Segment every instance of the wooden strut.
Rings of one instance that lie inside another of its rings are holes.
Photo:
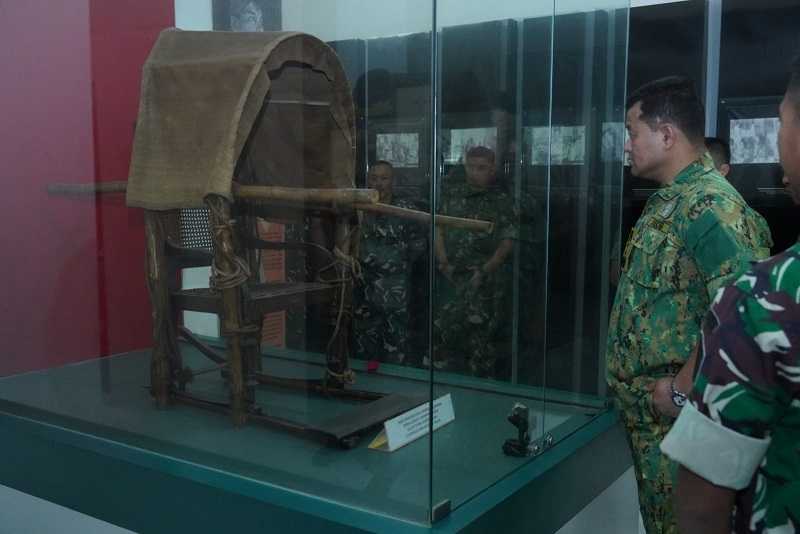
[[[384,214],[415,221],[424,224],[431,224],[431,214],[427,212],[404,208],[378,202],[378,191],[371,189],[310,189],[264,186],[245,186],[234,183],[232,189],[234,197],[255,202],[320,203],[324,204],[332,203],[337,207],[346,209],[353,208],[368,212]],[[98,182],[86,184],[51,184],[46,188],[51,195],[80,196],[108,193],[125,193],[128,182],[120,181],[113,182]],[[480,232],[491,232],[494,226],[492,222],[480,220],[454,217],[442,215],[434,215],[434,225]]]

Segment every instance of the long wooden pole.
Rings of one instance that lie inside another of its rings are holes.
[[[96,194],[113,193],[122,193],[126,192],[127,186],[127,181],[109,181],[107,182],[95,182],[83,184],[65,184],[63,183],[49,184],[47,188],[48,193],[52,195],[79,196],[83,196]]]
[[[430,224],[431,214],[427,212],[419,211],[386,204],[377,203],[373,204],[355,203],[354,208],[365,211],[390,215],[412,220],[422,223]],[[436,214],[434,217],[435,224],[444,227],[448,227],[459,228],[472,231],[483,231],[490,232],[493,228],[493,223],[489,221],[461,218]]]
[[[353,208],[369,212],[385,214],[416,221],[425,224],[430,224],[431,213],[378,203],[379,195],[375,189],[365,189],[315,188],[307,189],[269,186],[239,185],[234,182],[232,190],[235,197],[251,201],[301,203],[332,203],[343,208]],[[52,184],[48,186],[48,193],[56,195],[70,195],[80,196],[96,194],[126,192],[127,182],[122,181],[98,182],[86,184]],[[471,231],[485,232],[492,231],[493,222],[440,215],[435,215],[435,224],[444,227],[460,228]]]
[[[358,203],[365,203],[369,204],[378,202],[379,194],[377,190],[371,189],[319,188],[294,188],[284,187],[240,185],[234,184],[232,190],[235,197],[255,201],[261,200],[266,201],[311,202],[327,203],[331,202],[347,204]]]

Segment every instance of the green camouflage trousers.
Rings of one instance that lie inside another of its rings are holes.
[[[647,385],[652,382],[653,378],[640,377],[633,380],[631,384],[610,384],[616,396],[616,400],[628,437],[631,450],[638,489],[640,509],[647,534],[679,534],[673,508],[673,483],[676,471],[676,465],[660,452],[659,445],[671,427],[674,420],[654,414],[650,401],[651,397]]]
[[[409,336],[408,329],[409,322],[407,280],[405,275],[386,275],[385,277],[369,280],[356,287],[353,329],[356,358],[399,364],[405,361]]]
[[[439,363],[438,367],[450,371],[467,373],[479,377],[493,377],[495,373],[495,365],[497,357],[497,348],[494,340],[500,326],[503,315],[502,305],[504,293],[498,280],[490,277],[476,290],[472,288],[469,283],[471,272],[463,272],[455,275],[452,283],[440,276],[436,307],[437,311],[434,323],[434,361]]]

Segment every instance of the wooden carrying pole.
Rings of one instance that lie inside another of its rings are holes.
[[[392,205],[377,203],[372,204],[360,203],[355,203],[354,208],[365,211],[390,215],[412,220],[426,224],[430,224],[431,218],[431,214],[426,212],[398,207]],[[490,231],[494,228],[492,222],[474,219],[470,219],[441,215],[434,215],[434,222],[437,226],[458,228],[473,231]]]
[[[363,203],[371,204],[378,202],[379,194],[377,190],[371,189],[322,188],[318,189],[308,188],[296,188],[265,186],[250,186],[233,184],[233,195],[241,199],[255,201],[276,201],[324,203],[332,202],[344,204]]]
[[[430,225],[431,213],[378,203],[379,193],[373,189],[360,189],[322,188],[312,189],[249,185],[239,185],[234,182],[232,190],[234,196],[245,200],[267,202],[273,201],[293,203],[332,203],[341,207],[351,207],[364,211],[389,215],[411,220]],[[122,193],[126,191],[127,182],[121,181],[81,184],[48,184],[48,192],[55,195],[80,196],[107,193]],[[434,215],[434,225],[463,229],[471,231],[486,232],[493,230],[493,222],[440,215]]]

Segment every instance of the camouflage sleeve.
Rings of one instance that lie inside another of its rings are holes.
[[[725,198],[714,196],[707,196],[698,201],[686,231],[685,243],[696,263],[699,271],[703,277],[707,290],[709,299],[713,299],[718,289],[730,281],[732,277],[746,269],[751,260],[758,259],[755,248],[746,235],[746,226],[745,211],[741,205]]]
[[[698,374],[690,400],[662,445],[664,453],[714,484],[740,490],[748,485],[771,443],[771,429],[784,414],[800,388],[800,371],[797,347],[800,342],[800,333],[796,327],[800,310],[798,290],[800,286],[800,262],[770,260],[757,265],[755,269],[744,274],[734,284],[719,291],[703,327],[703,351]],[[781,284],[792,290],[781,290]]]
[[[404,234],[403,238],[407,245],[408,259],[413,262],[426,253],[428,241],[427,237],[428,225],[421,224],[414,222],[410,222],[404,225]],[[398,204],[401,207],[412,209],[418,209],[422,207],[410,201],[398,202]]]
[[[513,202],[510,198],[503,196],[503,202],[499,203],[496,211],[495,230],[498,241],[509,239],[515,240],[519,238],[519,216],[518,211],[514,206]]]

